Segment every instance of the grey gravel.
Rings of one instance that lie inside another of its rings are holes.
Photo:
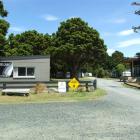
[[[140,90],[126,88],[122,86],[119,82],[111,80],[106,80],[98,79],[98,87],[105,89],[107,91],[108,95],[96,100],[92,101],[80,102],[58,103],[36,104],[30,104],[8,105],[0,105],[0,140],[140,140]]]

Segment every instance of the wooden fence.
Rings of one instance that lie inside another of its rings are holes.
[[[47,84],[45,85],[49,88],[58,88],[58,82],[60,81],[48,81],[50,82],[46,81],[47,82],[41,81],[17,81],[19,82],[15,81],[9,82],[5,81],[1,81],[3,82],[0,82],[0,89],[5,89],[14,88],[12,89],[17,88],[31,88],[36,87],[34,86],[38,83],[42,83]],[[94,87],[95,90],[97,87],[97,81],[96,79],[92,81],[79,81],[80,85],[80,87],[86,87],[86,91],[89,91],[89,87]],[[67,86],[67,92],[69,89],[68,82],[70,81],[65,81]]]

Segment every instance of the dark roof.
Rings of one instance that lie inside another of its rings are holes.
[[[134,57],[132,58],[125,58],[124,61],[126,62],[139,61],[140,61],[140,57]]]
[[[50,58],[50,55],[35,55],[33,56],[16,56],[4,57],[0,57],[0,61],[5,60],[22,60],[35,59],[43,59]]]

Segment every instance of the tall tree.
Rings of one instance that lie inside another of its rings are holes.
[[[3,19],[0,19],[0,56],[3,56],[4,54],[4,46],[6,45],[7,41],[6,42],[6,37],[5,37],[9,27],[9,23]],[[2,18],[7,16],[8,13],[4,8],[3,2],[0,0],[0,15]]]
[[[112,55],[112,61],[115,68],[118,64],[125,62],[124,61],[124,54],[123,53],[119,51],[115,51]]]
[[[71,18],[61,23],[60,27],[59,27],[57,32],[53,36],[53,46],[55,47],[51,48],[51,49],[53,60],[55,60],[55,63],[60,64],[64,65],[63,66],[62,68],[67,67],[67,68],[71,73],[71,77],[76,77],[78,72],[82,66],[86,63],[90,63],[95,64],[97,61],[100,62],[99,60],[102,60],[106,54],[106,46],[104,45],[104,41],[101,39],[99,34],[96,30],[89,26],[86,22],[79,18]],[[56,56],[57,54],[57,58]]]
[[[23,56],[28,55],[40,55],[44,54],[44,52],[50,45],[50,39],[51,37],[47,34],[38,33],[37,31],[33,30],[29,31],[26,31],[20,34],[14,35],[15,34],[10,34],[8,40],[9,45],[6,48],[6,56],[13,55],[19,55]]]

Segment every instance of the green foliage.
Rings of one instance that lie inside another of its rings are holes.
[[[140,58],[140,52],[138,52],[137,54],[136,52],[136,57]]]
[[[5,17],[9,14],[8,13],[4,8],[3,2],[4,1],[0,0],[0,16]]]
[[[0,34],[4,35],[4,37],[7,33],[9,27],[9,23],[6,21],[2,19],[0,19]]]
[[[22,56],[29,55],[43,55],[46,49],[50,46],[51,42],[51,37],[47,34],[44,35],[34,30],[30,31],[27,31],[20,34],[14,35],[15,34],[10,34],[8,39],[9,45],[9,49],[7,46],[6,51],[6,56],[9,55],[18,55]]]
[[[121,75],[122,72],[125,71],[125,65],[123,64],[119,64],[115,67],[117,68],[115,68],[119,75]]]
[[[112,60],[114,64],[114,66],[116,66],[121,63],[123,63],[124,60],[124,56],[122,52],[116,51],[112,54]]]
[[[0,19],[0,56],[4,56],[4,46],[7,44],[6,37],[5,37],[7,33],[9,27],[9,23],[6,21],[2,19]],[[3,1],[0,0],[0,16],[2,17],[6,17],[8,13],[4,8]]]
[[[101,78],[105,77],[105,70],[103,68],[99,68],[97,71],[97,77]]]
[[[107,70],[102,67],[99,66],[101,65],[96,65],[98,66],[94,68],[93,71],[93,75],[97,77],[102,78],[106,77],[107,78],[111,77],[110,71]]]
[[[124,56],[122,52],[116,51],[111,55],[113,56],[106,55],[105,60],[104,58],[104,62],[101,63],[103,64],[99,67],[102,67],[109,72],[107,72],[108,74],[106,75],[111,75],[108,73],[111,73],[118,64],[122,63],[123,65],[124,61]]]
[[[71,18],[61,23],[60,27],[59,27],[57,32],[53,36],[53,53],[51,53],[52,56],[55,62],[67,67],[71,73],[71,77],[73,77],[77,76],[77,72],[79,71],[81,66],[82,66],[86,63],[90,63],[94,64],[99,60],[103,59],[106,53],[106,46],[104,45],[104,41],[100,38],[99,34],[96,30],[91,27],[87,26],[89,25],[81,19],[79,18]],[[57,54],[57,58],[56,59],[55,54]]]
[[[106,55],[106,57],[102,66],[103,68],[108,70],[111,71],[112,71],[112,70],[115,66],[112,56]]]
[[[4,56],[4,47],[7,43],[6,37],[5,37],[7,33],[9,27],[9,23],[7,21],[0,19],[0,56]]]

